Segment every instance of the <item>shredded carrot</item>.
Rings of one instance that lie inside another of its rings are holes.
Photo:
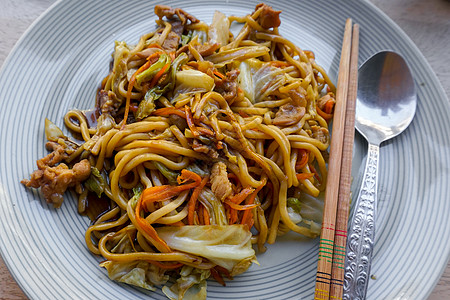
[[[190,171],[186,169],[183,169],[180,176],[178,176],[177,181],[179,184],[187,182],[189,180],[190,180],[194,181],[193,185],[189,186],[189,188],[195,187],[199,185],[201,183],[202,179],[197,173]],[[184,185],[187,186],[189,185]]]
[[[149,45],[145,48],[157,48],[162,49],[162,48],[159,44],[153,43]]]
[[[129,110],[133,112],[136,112],[138,110],[138,106],[136,105],[130,105],[130,106]]]
[[[156,244],[154,245],[159,251],[164,252],[171,252],[171,250],[164,240],[161,239],[154,228],[141,216],[142,198],[141,196],[136,206],[135,212],[135,216],[137,224],[140,228],[154,240]]]
[[[143,65],[133,74],[128,83],[125,108],[124,117],[122,122],[121,130],[123,130],[125,126],[127,121],[130,108],[131,94],[136,80],[136,76],[142,72],[150,67],[153,63],[151,60],[152,57],[156,57],[157,54],[158,56],[163,52],[157,52],[147,57],[147,62]]]
[[[221,275],[220,274],[215,268],[211,268],[210,271],[213,278],[219,283],[223,286],[226,286],[225,282]]]
[[[218,77],[221,79],[224,79],[226,76],[219,72],[218,70],[214,69],[213,73]]]
[[[202,222],[204,222],[204,218],[202,205],[200,204],[198,204],[197,207],[197,209],[195,210],[197,214],[198,218],[198,225],[206,225]]]
[[[229,225],[235,224],[238,218],[237,210],[233,209],[229,206],[227,208],[228,219],[229,221]]]
[[[135,72],[130,79],[128,86],[126,100],[124,116],[122,123],[121,130],[123,130],[127,122],[130,106],[131,97],[131,93],[135,83],[136,76],[139,71],[139,70]],[[151,63],[147,62],[142,66],[151,65],[149,64]]]
[[[229,201],[235,204],[239,204],[244,201],[247,197],[253,193],[254,189],[250,187],[245,187],[247,188],[242,189],[239,193],[234,195]]]
[[[198,126],[197,128],[196,126],[198,133],[199,131],[199,134],[205,135],[214,136],[214,132],[207,128]]]
[[[298,180],[303,180],[308,179],[313,177],[315,175],[312,173],[297,173],[296,176]]]
[[[303,51],[308,58],[311,59],[315,59],[315,55],[313,51],[307,50],[303,50]]]
[[[177,186],[163,185],[161,186],[157,186],[148,188],[144,190],[141,196],[143,205],[146,207],[151,203],[155,202],[162,201],[169,199],[173,197],[182,191],[186,189],[184,186]]]
[[[228,279],[232,280],[233,278],[230,273],[227,269],[221,266],[218,265],[213,268],[215,269],[219,272],[225,275]]]
[[[243,117],[244,118],[246,118],[250,116],[246,113],[242,111],[238,111],[239,115]]]
[[[331,120],[333,116],[332,114],[325,113],[325,112],[321,110],[317,105],[316,107],[317,113],[323,118],[327,121]]]
[[[207,209],[204,205],[203,208],[203,217],[204,225],[210,225],[210,217]]]
[[[258,205],[256,204],[240,205],[230,201],[231,200],[225,200],[224,202],[229,205],[233,209],[241,211],[251,209],[257,207]]]
[[[153,115],[162,116],[172,115],[174,114],[179,116],[183,118],[186,118],[185,112],[183,112],[183,110],[172,107],[165,107],[155,110],[153,113]]]
[[[278,61],[271,61],[270,64],[272,66],[280,68],[289,66],[289,63],[288,63],[284,61],[280,61],[276,60]]]
[[[200,184],[196,187],[192,193],[192,194],[188,203],[188,224],[190,225],[194,225],[194,215],[195,209],[199,194],[206,184],[209,179],[208,175],[201,180]]]
[[[171,61],[175,60],[176,56],[176,52],[174,51],[173,51],[169,53],[169,55],[171,59]]]
[[[335,103],[334,99],[331,99],[327,101],[324,106],[324,110],[323,111],[328,114],[332,114],[333,112],[333,110]]]
[[[305,167],[309,159],[309,151],[303,149],[299,149],[299,153],[301,157],[300,160],[298,160],[295,166],[296,170],[303,169],[301,168]]]
[[[168,68],[170,67],[171,63],[172,62],[169,62],[161,68],[153,78],[150,84],[150,88],[154,87],[158,81]]]
[[[314,177],[319,181],[319,183],[322,181],[319,175],[319,174],[312,164],[309,164],[309,166],[310,170],[314,173]]]
[[[190,129],[192,133],[195,137],[198,137],[200,135],[197,129],[197,128],[194,123],[192,115],[190,108],[186,105],[185,106],[185,113],[186,119],[188,126]]]
[[[151,62],[151,64],[152,64],[158,60],[160,55],[164,53],[163,52],[159,51],[157,52],[156,52],[147,57],[146,60]]]
[[[252,210],[245,210],[242,217],[241,224],[247,224],[249,230],[253,225],[253,215],[251,211]],[[257,189],[251,194],[246,203],[248,205],[254,204],[255,199],[260,190],[264,187],[267,181],[265,178],[264,179],[261,185],[257,187]]]

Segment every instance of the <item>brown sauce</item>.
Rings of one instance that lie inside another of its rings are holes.
[[[89,217],[92,223],[93,223],[101,216],[107,212],[111,210],[111,201],[108,197],[104,196],[99,197],[94,193],[89,193],[87,197],[87,203],[85,212],[82,214]]]
[[[85,117],[89,128],[96,128],[97,126],[97,120],[99,116],[99,115],[96,109],[94,108],[95,109],[83,110],[82,112]]]

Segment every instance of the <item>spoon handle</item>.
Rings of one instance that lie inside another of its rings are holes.
[[[375,234],[375,218],[377,202],[378,158],[379,160],[379,145],[369,143],[367,159],[360,191],[357,199],[353,217],[350,226],[348,234],[346,253],[344,284],[344,299],[348,300],[365,299],[370,271]]]

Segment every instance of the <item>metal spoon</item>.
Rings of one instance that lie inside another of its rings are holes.
[[[357,98],[355,122],[356,128],[368,141],[368,154],[361,188],[357,199],[354,213],[348,233],[345,267],[344,286],[344,299],[352,300],[359,299],[365,299],[370,271],[375,234],[375,219],[377,203],[377,187],[379,148],[381,143],[396,136],[405,130],[411,122],[415,114],[417,99],[413,77],[404,59],[399,55],[393,52],[385,51],[376,54],[367,60],[359,69]]]

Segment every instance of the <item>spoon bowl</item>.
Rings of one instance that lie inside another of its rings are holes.
[[[355,123],[356,128],[369,142],[378,144],[399,134],[405,130],[411,122],[415,114],[417,98],[413,77],[404,59],[398,53],[387,51],[377,53],[373,56],[362,65],[359,71],[358,82],[358,90]]]
[[[367,60],[359,69],[357,99],[355,121],[355,127],[368,142],[368,153],[361,187],[356,202],[353,216],[350,222],[347,241],[344,282],[344,299],[350,300],[365,299],[370,271],[372,254],[375,238],[375,221],[377,202],[377,191],[379,148],[381,143],[396,136],[405,130],[414,118],[417,102],[416,92],[413,77],[404,59],[395,52],[385,51],[376,54]]]

